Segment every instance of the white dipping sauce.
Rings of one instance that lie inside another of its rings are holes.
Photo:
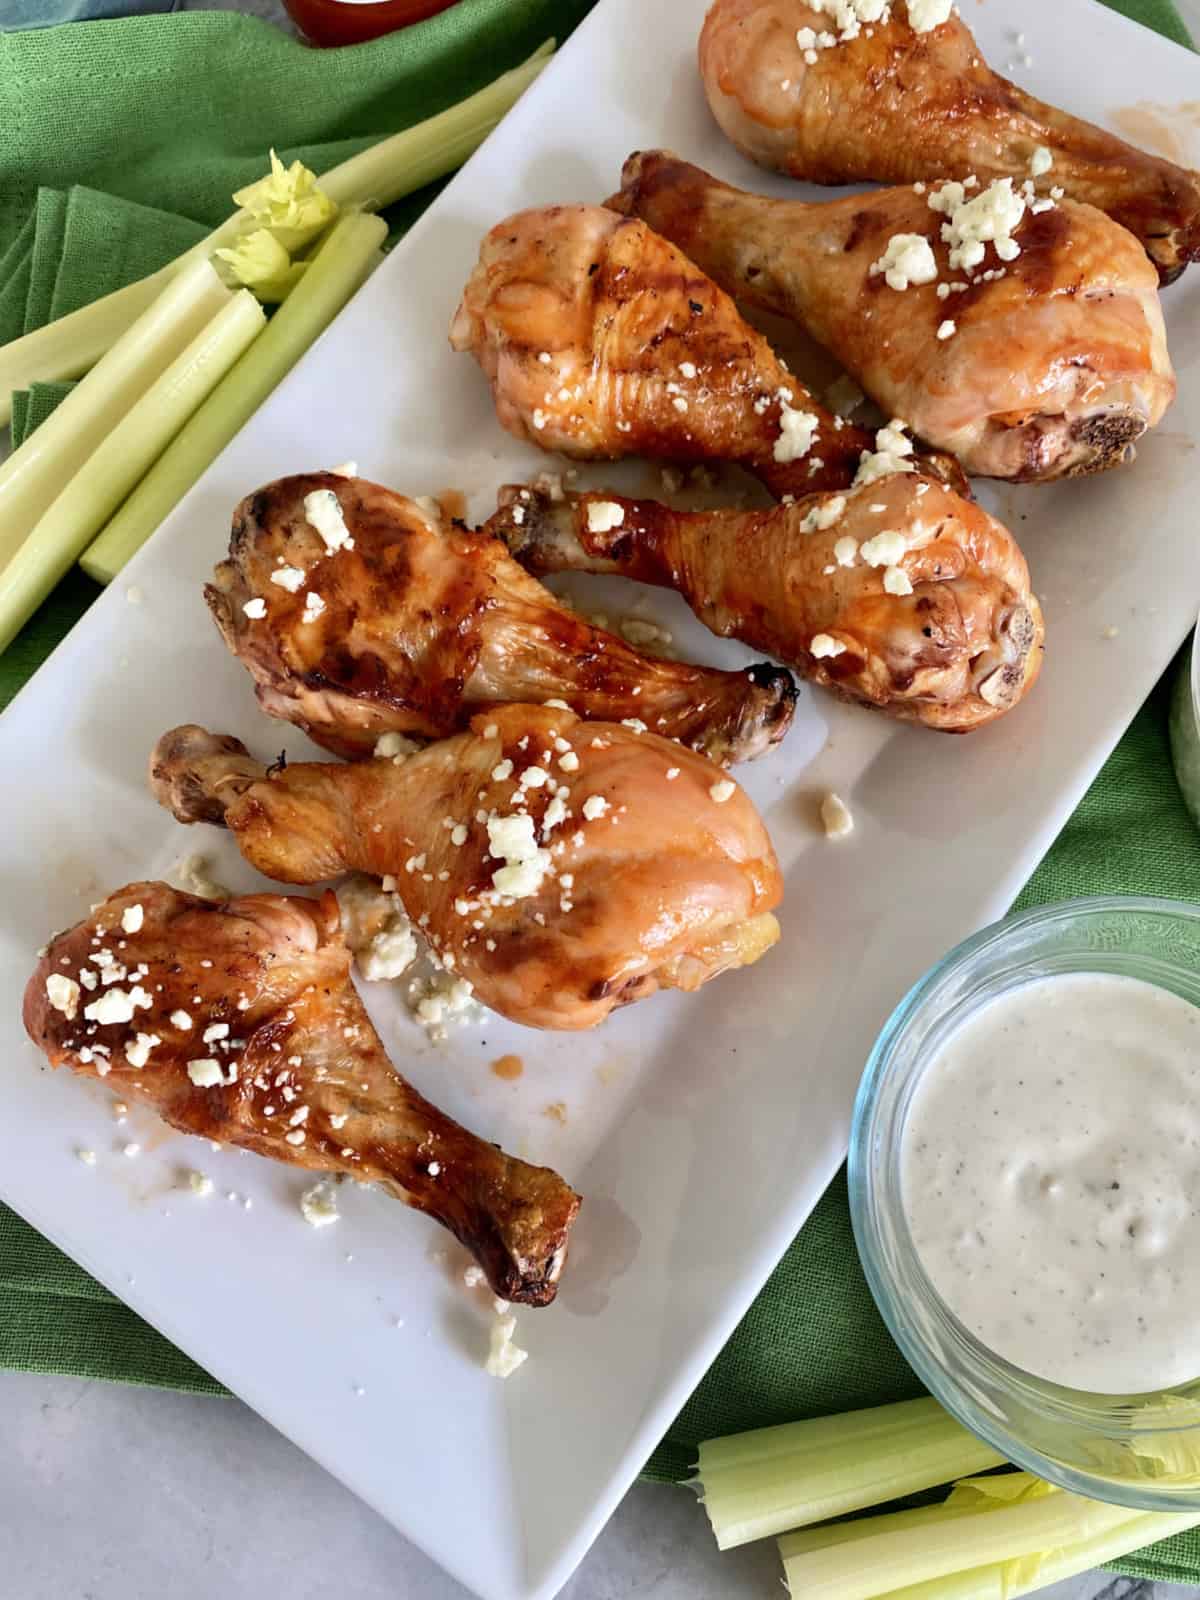
[[[1132,978],[1082,972],[1032,981],[983,1005],[952,1032],[925,1068],[910,1105],[900,1151],[903,1203],[919,1258],[945,1304],[982,1343],[1012,1364],[1055,1383],[1106,1394],[1133,1394],[1200,1377],[1200,1009],[1164,990]]]

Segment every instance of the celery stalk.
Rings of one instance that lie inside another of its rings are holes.
[[[169,269],[162,269],[0,347],[0,428],[11,420],[12,392],[38,383],[75,379],[90,371],[159,296],[175,273]]]
[[[0,647],[2,651],[155,459],[266,324],[265,314],[254,296],[246,289],[234,296],[148,389],[67,483],[0,574]]]
[[[340,206],[385,206],[457,168],[471,155],[540,73],[553,52],[553,41],[548,41],[524,63],[460,103],[340,164],[319,178],[321,189]],[[255,223],[249,211],[237,211],[209,235],[159,271],[0,348],[0,428],[11,418],[11,392],[35,382],[77,377],[92,366],[177,274],[195,262],[208,259],[217,248],[230,246]]]
[[[199,260],[173,282],[113,345],[106,355],[33,434],[0,467],[0,572],[65,485],[144,392],[232,297],[209,262]]]
[[[320,177],[320,189],[340,206],[359,205],[378,210],[459,167],[476,150],[530,84],[535,81],[553,54],[554,40],[547,40],[527,61],[461,103],[385,140],[338,165]]]
[[[704,1502],[719,1548],[724,1549],[852,1512],[1003,1464],[1003,1458],[956,1422],[931,1398],[842,1415],[768,1428],[701,1444],[697,1471]]]
[[[971,1508],[943,1503],[862,1518],[811,1526],[780,1536],[777,1542],[780,1554],[785,1563],[794,1557],[860,1540],[866,1536],[907,1529],[944,1525],[950,1519],[971,1513]]]
[[[1157,1542],[1200,1525],[1200,1513],[1139,1513],[1130,1521],[1065,1548],[1059,1548],[1003,1566],[1000,1581],[1005,1583],[1004,1593],[1008,1600],[1101,1566]]]
[[[381,217],[352,213],[338,220],[307,267],[303,277],[255,342],[196,411],[82,558],[81,565],[92,577],[107,584],[151,534],[355,292],[379,260],[387,229]]]
[[[807,1596],[824,1588],[842,1600],[865,1594],[883,1600],[1009,1600],[1087,1570],[1200,1523],[1200,1513],[1157,1514],[1106,1505],[1059,1490],[1029,1474],[1016,1472],[958,1484],[945,1504],[809,1530],[779,1539],[789,1591]]]
[[[907,1600],[917,1600],[928,1593],[937,1594],[940,1600],[1009,1600],[1008,1593],[1004,1586],[1005,1565],[1001,1563],[990,1566],[980,1566],[890,1592],[890,1600],[897,1600],[901,1595]]]
[[[1112,1506],[1066,1493],[948,1518],[934,1539],[928,1524],[872,1530],[873,1518],[862,1522],[860,1538],[791,1556],[785,1568],[790,1591],[809,1600],[872,1600],[899,1587],[908,1588],[949,1575],[1103,1537],[1140,1515],[1128,1507]]]

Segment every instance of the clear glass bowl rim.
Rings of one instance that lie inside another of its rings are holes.
[[[1014,913],[965,939],[937,963],[902,998],[880,1032],[864,1070],[853,1109],[848,1160],[848,1187],[852,1225],[861,1265],[877,1309],[899,1349],[927,1389],[957,1420],[1015,1465],[1065,1489],[1100,1500],[1150,1511],[1195,1511],[1200,1509],[1200,1475],[1194,1486],[1114,1479],[1060,1462],[1021,1440],[963,1390],[911,1331],[907,1317],[901,1315],[869,1205],[873,1176],[874,1113],[898,1044],[922,1002],[952,974],[973,965],[984,952],[1014,941],[1014,936],[1028,928],[1095,914],[1159,915],[1190,923],[1200,934],[1200,907],[1190,902],[1150,896],[1112,895],[1075,898]],[[1124,1437],[1198,1434],[1200,1421],[1165,1425],[1160,1420],[1124,1430]],[[1022,1382],[1053,1396],[1056,1386],[1012,1368],[1014,1385]],[[913,1258],[932,1303],[943,1303]],[[1066,1400],[1073,1391],[1057,1390]],[[1082,1414],[1074,1420],[1087,1426]]]

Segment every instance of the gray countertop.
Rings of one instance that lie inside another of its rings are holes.
[[[18,1600],[257,1600],[285,1579],[291,1600],[319,1600],[342,1594],[354,1600],[468,1600],[466,1591],[241,1403],[49,1377],[0,1373],[0,1594]],[[762,1600],[779,1594],[780,1569],[771,1541],[722,1556],[716,1551],[702,1509],[688,1491],[639,1484],[632,1489],[563,1593],[570,1600]],[[1052,1600],[1160,1600],[1190,1592],[1095,1573],[1043,1592]],[[240,9],[279,20],[277,0],[185,0],[184,9]],[[1176,1],[1200,38],[1200,0]]]
[[[232,1400],[201,1398],[75,1380],[0,1374],[0,1592],[9,1600],[262,1600],[282,1579],[291,1600],[470,1600],[467,1592],[244,1405]],[[639,1484],[630,1492],[562,1594],[568,1600],[770,1600],[782,1593],[773,1540],[719,1555],[700,1506],[688,1490]],[[1168,1600],[1172,1586],[1143,1584],[1095,1573],[1043,1592],[1053,1600]]]

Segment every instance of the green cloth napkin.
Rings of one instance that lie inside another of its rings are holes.
[[[0,268],[0,344],[31,331],[161,267],[202,238],[208,230],[204,223],[79,184],[65,190],[39,186],[25,221],[13,236]]]
[[[345,51],[317,51],[253,17],[201,12],[79,24],[0,35],[0,345],[161,266],[229,215],[233,191],[262,175],[269,146],[320,171],[463,98],[528,56],[546,37],[566,37],[593,0],[466,0],[424,24]],[[432,196],[427,193],[394,206],[387,215],[395,227],[404,226]]]
[[[67,191],[39,187],[30,213],[0,267],[0,343],[35,329],[164,266],[203,237],[208,230],[203,223],[77,184]],[[13,399],[13,443],[18,446],[70,391],[73,383],[36,384],[31,391],[15,391]],[[3,265],[11,260],[11,276],[5,281]]]
[[[13,447],[19,446],[55,408],[75,385],[68,382],[46,382],[33,385],[27,390],[15,391],[13,397],[13,413],[11,425]]]
[[[249,17],[197,13],[0,35],[0,341],[156,267],[228,214],[230,191],[259,174],[267,145],[320,169],[462,97],[525,56],[551,33],[563,38],[592,0],[464,0],[451,11],[396,36],[342,52],[314,52]],[[687,1475],[700,1439],[756,1426],[906,1398],[921,1390],[878,1317],[861,1274],[850,1229],[844,1178],[835,1181],[650,1461],[646,1476],[668,1482]],[[1174,782],[1166,733],[1167,690],[1159,685],[1017,903],[1023,906],[1089,893],[1133,891],[1200,900],[1200,844]],[[9,1210],[0,1206],[0,1367],[224,1394],[220,1385]],[[58,589],[0,659],[0,706],[4,706],[86,609],[97,590],[76,571]],[[1120,1564],[1126,1572],[1182,1582],[1200,1582],[1200,1532],[1181,1536]],[[1191,42],[1170,0],[1104,0],[1182,44]],[[17,401],[13,426],[20,438],[47,415],[69,385],[37,385]],[[400,210],[400,226],[429,198],[423,195]]]
[[[315,51],[276,28],[246,16],[204,11],[0,34],[0,258],[25,224],[39,188],[63,190],[80,183],[119,197],[167,209],[212,228],[229,214],[231,192],[262,174],[266,149],[273,144],[285,159],[299,158],[318,172],[463,98],[522,60],[550,35],[563,39],[590,8],[591,0],[465,0],[423,24],[350,49]]]

